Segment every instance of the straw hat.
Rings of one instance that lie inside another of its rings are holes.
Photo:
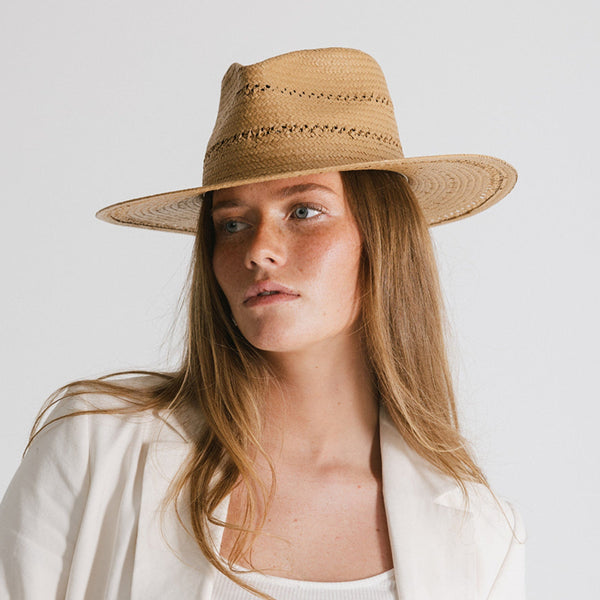
[[[249,183],[327,171],[378,169],[398,172],[404,175],[418,200],[430,225],[453,221],[481,212],[503,198],[513,187],[517,178],[515,168],[500,159],[488,156],[466,154],[417,157],[404,157],[391,100],[381,68],[371,56],[358,50],[345,48],[324,48],[286,53],[249,66],[233,63],[222,80],[220,104],[215,125],[205,153],[202,186],[135,199],[108,206],[97,213],[98,218],[115,224],[195,234],[202,194],[207,191]]]

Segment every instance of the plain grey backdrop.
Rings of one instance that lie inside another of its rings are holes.
[[[520,179],[509,197],[480,215],[433,229],[446,300],[454,332],[451,350],[463,423],[493,487],[520,507],[527,527],[527,579],[530,599],[594,599],[600,586],[600,519],[598,349],[600,295],[598,281],[600,201],[597,182],[598,165],[600,44],[597,29],[597,5],[593,0],[415,1],[203,1],[107,0],[101,2],[12,0],[0,8],[1,75],[1,344],[0,495],[17,467],[35,415],[50,392],[72,380],[129,368],[159,368],[177,361],[179,327],[171,329],[192,246],[192,237],[109,225],[93,218],[96,210],[115,201],[200,185],[204,150],[216,116],[221,78],[232,61],[248,64],[291,50],[329,46],[352,46],[373,54],[387,76],[406,156],[480,152],[501,157],[516,166]]]

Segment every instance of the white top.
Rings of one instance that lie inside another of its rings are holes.
[[[392,569],[378,575],[359,580],[339,582],[318,582],[287,579],[253,572],[240,573],[240,578],[260,591],[269,595],[278,600],[398,600],[394,577],[394,570]],[[212,594],[212,600],[256,600],[256,596],[239,586],[218,571]]]

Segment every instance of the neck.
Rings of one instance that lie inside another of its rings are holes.
[[[265,431],[263,446],[275,461],[298,462],[317,466],[339,461],[357,463],[370,462],[378,424],[378,403],[367,364],[364,350],[358,334],[333,339],[306,350],[290,353],[266,353],[276,375],[278,384],[270,389],[265,407]]]

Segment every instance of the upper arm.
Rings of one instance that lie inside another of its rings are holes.
[[[506,554],[488,596],[488,600],[525,600],[526,596],[525,565],[525,541],[527,536],[524,522],[519,510],[512,504],[505,500],[513,515],[514,537],[511,532],[511,537]]]
[[[85,504],[89,482],[89,431],[87,415],[75,415],[53,423],[37,435],[25,455],[10,484],[0,505],[0,596],[14,599],[61,598],[65,595],[70,565]],[[54,409],[51,419],[64,413],[64,409]]]

